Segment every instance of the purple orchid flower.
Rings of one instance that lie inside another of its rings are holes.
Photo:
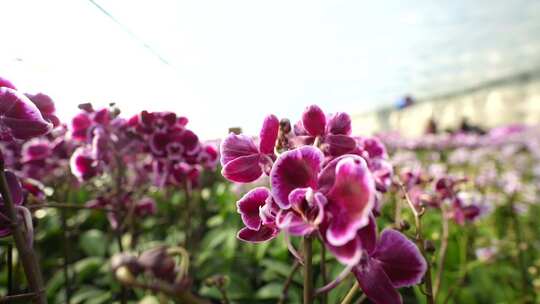
[[[258,179],[264,173],[268,174],[275,158],[274,149],[278,134],[279,128],[279,121],[275,115],[270,115],[265,118],[261,132],[259,145],[257,148],[253,139],[244,135],[229,134],[221,144],[220,150],[222,169],[222,175],[229,180],[234,182],[245,183],[252,182]]]
[[[71,135],[73,139],[81,141],[85,141],[87,137],[88,130],[92,124],[92,120],[87,112],[82,112],[73,117],[71,121],[70,129]]]
[[[280,226],[285,229],[286,224],[292,225],[288,230],[294,230],[297,236],[302,231],[307,234],[315,230],[314,224],[320,224],[324,217],[328,225],[326,236],[330,244],[336,246],[342,245],[354,238],[357,230],[368,224],[369,215],[374,205],[375,195],[375,187],[373,178],[364,159],[355,155],[345,155],[331,161],[325,167],[321,168],[324,156],[320,150],[311,146],[304,146],[281,154],[275,163],[270,175],[273,195],[278,206],[284,210],[293,209],[289,212],[283,211],[280,217]]]
[[[479,204],[479,200],[474,196],[470,194],[460,193],[453,199],[451,206],[452,208],[451,216],[457,224],[462,225],[466,223],[473,222],[480,218],[481,216],[485,214],[486,210]]]
[[[88,147],[83,146],[76,149],[71,157],[70,162],[70,166],[72,174],[77,177],[79,181],[86,181],[99,174],[100,170],[98,161],[93,157],[91,149]]]
[[[35,139],[25,143],[22,148],[22,163],[34,163],[43,164],[44,161],[51,156],[52,152],[52,148],[50,142],[46,140],[42,139]]]
[[[15,138],[25,140],[46,134],[51,130],[52,124],[46,121],[42,116],[38,108],[23,94],[7,87],[0,87],[0,140],[10,141]]]
[[[138,216],[143,216],[152,215],[156,213],[157,211],[157,206],[156,201],[152,198],[147,196],[143,196],[138,202],[136,202],[135,210],[135,214]]]
[[[294,127],[294,133],[297,137],[292,140],[296,142],[296,146],[309,145],[313,144],[316,138],[319,138],[321,148],[325,154],[334,157],[353,152],[356,147],[356,141],[350,136],[351,130],[351,120],[349,115],[345,113],[336,113],[327,118],[323,111],[317,105],[312,105],[307,107],[302,115],[302,120],[297,123]]]
[[[389,189],[392,183],[393,168],[388,159],[388,155],[384,144],[376,137],[365,138],[361,137],[357,137],[356,140],[358,144],[357,150],[355,153],[366,159],[368,166],[373,174],[378,191],[385,192]]]
[[[275,214],[277,210],[270,191],[266,188],[262,187],[258,187],[245,194],[237,203],[237,209],[240,214],[245,227],[240,230],[237,235],[239,239],[247,242],[256,243],[268,241],[276,237],[279,232],[279,230],[274,223]]]
[[[412,286],[420,283],[427,269],[426,261],[415,244],[398,231],[390,229],[384,230],[377,241],[376,230],[375,225],[370,225],[359,232],[359,237],[364,249],[364,253],[356,267],[353,270],[361,288],[370,300],[376,303],[384,304],[403,303],[397,288]]]

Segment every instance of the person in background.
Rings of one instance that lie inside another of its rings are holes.
[[[437,134],[438,130],[437,124],[433,117],[431,117],[428,121],[425,129],[424,134]]]
[[[399,99],[396,103],[396,108],[401,110],[411,106],[415,104],[416,101],[415,101],[413,97],[409,95],[405,95],[405,96]]]
[[[487,133],[481,127],[474,125],[470,124],[470,123],[467,117],[464,117],[460,123],[459,132],[466,133],[470,133],[483,134]]]

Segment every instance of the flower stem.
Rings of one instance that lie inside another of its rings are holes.
[[[122,185],[124,180],[125,169],[124,164],[120,155],[115,148],[115,158],[117,169],[116,167],[116,172],[114,184],[115,189],[116,201],[115,207],[117,220],[119,221],[118,226],[114,231],[118,246],[119,252],[123,252],[124,250],[122,242],[123,232],[123,228],[126,218],[122,219],[122,213],[121,206],[123,191]],[[121,285],[120,294],[120,304],[127,304],[127,290]]]
[[[64,244],[63,245],[63,270],[65,285],[65,300],[67,304],[71,304],[71,288],[69,270],[68,268],[69,264],[69,239],[67,223],[67,217],[66,210],[62,209],[61,212],[61,221],[63,232],[62,236]]]
[[[438,263],[437,272],[435,276],[434,284],[433,289],[433,297],[435,301],[439,293],[443,274],[444,270],[447,250],[448,246],[449,230],[449,224],[448,213],[446,207],[443,203],[441,206],[442,226],[442,230],[441,243],[439,251]]]
[[[359,285],[358,281],[355,280],[355,282],[351,288],[341,302],[341,304],[350,304],[352,301],[354,296],[358,290],[359,289]]]
[[[422,232],[422,226],[421,217],[425,211],[423,208],[420,212],[416,209],[403,185],[400,186],[404,194],[406,200],[414,216],[415,222],[416,233],[415,234],[415,241],[423,256],[426,261],[427,269],[424,278],[424,283],[426,289],[424,293],[426,296],[426,300],[428,304],[434,304],[433,292],[431,274],[431,266],[425,250],[425,244]]]
[[[321,239],[320,241],[321,247],[320,268],[322,279],[323,286],[327,284],[328,280],[326,270],[326,249],[323,241]],[[323,293],[321,296],[320,301],[321,304],[326,304],[328,301],[328,297],[327,293]]]
[[[314,291],[313,284],[313,271],[312,256],[313,258],[312,249],[312,236],[305,236],[303,242],[304,267],[304,278],[303,301],[304,304],[313,304],[313,295]]]
[[[43,287],[43,281],[40,268],[34,250],[28,242],[28,239],[18,223],[18,218],[6,178],[3,162],[0,162],[0,192],[4,201],[5,210],[12,224],[11,232],[23,266],[25,274],[31,289],[35,294],[34,303],[47,303]]]
[[[511,219],[513,222],[513,226],[516,240],[517,244],[518,254],[518,259],[520,271],[521,275],[522,283],[523,294],[528,296],[535,293],[531,291],[530,278],[529,280],[527,261],[526,251],[526,247],[524,248],[522,247],[527,245],[523,240],[523,235],[519,219],[514,208],[514,197],[512,197],[510,203],[510,209]]]
[[[13,247],[11,244],[7,246],[7,272],[7,295],[11,295],[13,292],[14,287],[13,284]]]
[[[106,207],[92,207],[81,205],[74,205],[66,203],[39,203],[41,204],[37,204],[28,206],[29,209],[31,210],[47,208],[69,209],[86,210],[93,210],[114,213],[118,211],[115,209],[110,208]]]
[[[362,294],[355,303],[356,304],[360,304],[364,302],[367,298],[366,294]]]
[[[192,196],[192,189],[191,184],[189,180],[186,180],[184,184],[185,198],[185,209],[181,211],[185,212],[184,213],[185,223],[185,229],[184,234],[185,232],[184,246],[188,251],[191,250],[191,234],[192,226],[191,228],[192,222],[191,224],[192,216],[191,204]]]
[[[297,260],[295,260],[294,264],[283,286],[283,288],[281,296],[278,302],[278,304],[283,304],[286,302],[288,295],[288,291],[291,284],[293,280],[294,275],[300,267],[301,263]]]

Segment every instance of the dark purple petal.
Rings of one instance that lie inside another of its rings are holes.
[[[374,203],[375,187],[373,178],[364,160],[360,157],[354,156],[350,156],[339,161],[336,167],[336,173],[335,182],[333,186],[327,194],[328,202],[327,209],[331,214],[330,224],[326,236],[329,243],[335,246],[342,245],[354,238],[358,230],[368,224],[371,211]]]
[[[199,144],[199,140],[197,135],[193,132],[187,129],[182,132],[180,137],[179,139],[181,144],[185,147],[186,151],[192,151],[197,148]]]
[[[237,234],[237,238],[243,241],[254,243],[258,243],[267,241],[272,239],[276,237],[279,232],[279,229],[269,226],[263,226],[258,230],[253,230],[246,227],[242,228]]]
[[[110,119],[110,113],[108,109],[107,108],[103,108],[93,113],[93,118],[94,122],[95,122],[102,125],[106,125],[109,123]]]
[[[369,159],[369,167],[374,177],[377,189],[382,192],[386,192],[390,187],[392,182],[393,168],[390,162],[383,158],[378,157],[376,158]]]
[[[5,175],[6,179],[9,189],[13,203],[17,205],[21,205],[23,201],[23,197],[21,184],[15,174],[10,171],[5,170]]]
[[[224,177],[229,180],[234,182],[243,183],[247,183],[252,182],[258,179],[263,173],[262,169],[260,165],[260,155],[256,154],[255,155],[245,156],[239,157],[233,160],[226,163],[223,167],[221,172]]]
[[[154,199],[150,197],[143,197],[138,201],[136,205],[135,210],[136,215],[140,216],[151,215],[156,213],[157,211],[157,205]]]
[[[326,247],[328,248],[340,263],[347,265],[356,265],[360,260],[362,256],[362,246],[359,238],[355,238],[340,246],[334,246],[327,242],[325,242]],[[325,234],[325,230],[321,230],[321,234]]]
[[[87,136],[88,128],[91,126],[92,122],[88,114],[86,113],[79,113],[72,119],[70,128],[72,137],[77,140],[85,140]]]
[[[324,156],[320,150],[311,146],[305,146],[290,151],[284,152],[275,162],[270,175],[270,179],[273,195],[276,202],[281,208],[286,209],[290,207],[288,197],[291,191],[297,188],[311,187],[312,189],[316,189],[316,178],[321,166]]]
[[[241,215],[242,220],[245,226],[253,230],[259,230],[261,226],[262,222],[260,215],[260,208],[265,205],[266,202],[270,195],[270,191],[266,188],[262,187],[257,188],[253,189],[244,195],[237,203],[237,210]]]
[[[224,165],[235,159],[245,156],[249,156],[254,154],[258,154],[259,152],[252,138],[244,135],[238,135],[231,133],[223,140],[220,146],[221,164]]]
[[[358,237],[361,243],[362,248],[366,250],[369,255],[375,250],[377,243],[377,227],[375,218],[372,213],[369,217],[369,223],[358,231]]]
[[[398,304],[402,303],[401,297],[386,274],[382,266],[375,260],[370,259],[367,262],[353,270],[361,288],[370,300],[376,304]]]
[[[170,141],[170,137],[169,134],[165,133],[158,132],[151,135],[149,139],[149,146],[152,152],[156,155],[160,156],[164,156],[166,153],[166,148]]]
[[[350,117],[347,113],[339,112],[338,113],[332,114],[329,120],[328,121],[328,133],[336,135],[340,134],[341,135],[350,135],[352,130],[351,123],[351,119]]]
[[[36,106],[40,111],[43,114],[53,114],[55,111],[55,105],[51,97],[45,94],[41,93],[36,93],[38,94],[25,94]]]
[[[386,158],[387,156],[386,149],[384,145],[378,138],[374,137],[370,138],[367,138],[363,140],[363,146],[365,151],[368,152],[370,158],[379,157],[381,157]]]
[[[53,114],[56,112],[55,105],[51,97],[45,94],[41,93],[34,94],[36,95],[30,94],[25,94],[37,107],[41,113],[44,118],[52,123],[55,127],[60,125],[60,121],[58,117]]]
[[[1,127],[9,129],[11,135],[15,138],[24,140],[43,135],[47,133],[52,128],[52,124],[44,120],[44,119],[37,107],[22,93],[6,87],[0,87],[0,121]]]
[[[319,107],[315,105],[310,105],[312,106],[307,107],[304,112],[302,116],[302,124],[304,128],[310,135],[315,136],[321,136],[325,134],[326,122],[326,117],[323,111]]]
[[[279,122],[278,118],[274,115],[270,115],[265,118],[262,129],[260,133],[260,138],[259,149],[261,153],[266,154],[273,154],[276,141],[278,136],[279,128]]]
[[[328,135],[324,138],[323,147],[325,152],[332,156],[340,156],[345,154],[350,153],[356,148],[356,142],[353,138],[346,135]]]
[[[386,229],[382,233],[376,248],[371,257],[378,261],[395,288],[415,285],[420,283],[426,271],[427,265],[424,258],[415,244],[398,231],[390,229]]]

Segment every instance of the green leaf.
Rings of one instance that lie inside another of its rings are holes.
[[[110,302],[111,296],[110,292],[98,289],[93,287],[87,286],[83,286],[74,294],[72,298],[71,303],[76,304],[83,304],[81,303],[90,304],[99,304],[103,303]]]
[[[106,240],[105,235],[101,231],[96,229],[92,229],[87,231],[82,234],[80,238],[79,245],[86,255],[91,256],[104,256],[106,252]]]
[[[256,296],[257,299],[275,299],[280,297],[282,293],[283,288],[282,284],[278,283],[271,283],[264,286],[257,291]]]
[[[82,282],[95,276],[99,276],[100,268],[108,263],[103,258],[97,257],[90,257],[81,260],[75,263],[73,267],[77,275],[76,278]]]

